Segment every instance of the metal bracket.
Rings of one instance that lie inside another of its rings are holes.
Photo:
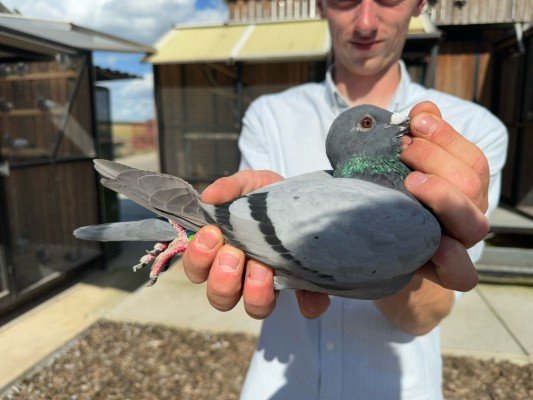
[[[525,54],[526,50],[524,45],[523,38],[524,27],[523,25],[519,23],[515,23],[514,25],[517,43],[518,49],[519,54]]]
[[[10,167],[8,162],[6,161],[2,161],[4,162],[0,162],[0,176],[6,176],[6,177],[10,176]]]

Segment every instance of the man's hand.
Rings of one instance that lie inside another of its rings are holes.
[[[482,240],[489,231],[489,223],[484,214],[488,207],[489,166],[485,156],[479,148],[464,138],[442,119],[439,110],[433,103],[425,102],[417,105],[411,111],[411,132],[414,137],[413,142],[401,154],[401,159],[417,171],[410,174],[405,181],[406,188],[424,204],[430,208],[443,224],[444,233],[437,251],[431,260],[430,267],[422,269],[425,277],[446,288],[461,291],[471,290],[478,283],[478,273],[465,250]]]
[[[273,288],[273,270],[267,266],[255,260],[246,258],[242,250],[226,244],[220,231],[217,227],[209,225],[204,227],[194,236],[183,257],[184,271],[191,281],[197,283],[207,282],[207,296],[212,306],[222,311],[228,311],[236,305],[242,296],[246,313],[255,318],[265,318],[271,313],[275,306],[276,294]],[[271,171],[241,171],[229,177],[219,179],[202,192],[201,200],[206,203],[214,204],[228,202],[254,190],[283,179],[283,177]],[[297,291],[296,294],[301,311],[305,317],[314,318],[322,314],[329,305],[329,297],[324,294]]]
[[[451,310],[454,297],[452,290],[467,291],[475,287],[478,281],[478,274],[466,250],[483,239],[489,230],[489,223],[484,214],[488,206],[489,167],[483,152],[453,129],[450,125],[443,120],[438,109],[433,103],[425,102],[419,104],[412,109],[410,115],[411,120],[410,129],[414,139],[401,154],[401,159],[415,170],[405,179],[405,186],[411,193],[432,210],[443,224],[443,235],[438,248],[431,260],[419,269],[409,284],[394,295],[375,301],[376,305],[385,317],[402,330],[413,335],[425,334],[435,327]]]

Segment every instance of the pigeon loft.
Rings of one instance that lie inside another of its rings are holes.
[[[106,80],[132,76],[114,71],[98,69],[92,63],[91,50],[101,50],[149,53],[151,48],[78,27],[66,22],[43,21],[16,15],[0,13],[0,43],[4,44],[0,55],[0,314],[57,284],[73,271],[100,263],[105,248],[96,243],[79,241],[72,236],[72,231],[78,226],[103,222],[108,218],[117,218],[118,202],[113,194],[99,190],[92,160],[97,155],[110,158],[111,152],[109,89],[96,87],[95,80]]]

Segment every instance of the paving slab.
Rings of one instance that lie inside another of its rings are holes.
[[[107,313],[105,317],[110,320],[126,322],[136,322],[150,324],[161,324],[173,327],[210,330],[228,332],[245,332],[258,335],[261,325],[261,321],[255,320],[247,315],[241,301],[233,310],[226,312],[221,312],[213,308],[208,301],[205,294],[205,284],[196,285],[190,282],[184,273],[181,262],[176,262],[170,269],[163,274],[154,286],[140,288],[131,296],[123,301]]]
[[[497,207],[494,211],[490,218],[491,229],[495,232],[508,233],[520,233],[529,234],[533,233],[533,218],[523,213],[521,214],[514,211],[501,207]]]
[[[482,292],[488,285],[480,285],[475,289],[462,295],[455,306],[451,314],[445,319],[441,325],[442,330],[441,347],[444,354],[468,356],[483,358],[505,359],[522,363],[530,361],[529,356],[515,339],[499,317],[487,303]]]
[[[512,334],[515,340],[523,350],[531,357],[533,356],[533,287],[529,286],[489,285],[483,285],[479,287],[479,292],[483,297],[485,301],[492,309],[502,322]]]

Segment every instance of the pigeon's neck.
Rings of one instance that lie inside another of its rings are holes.
[[[365,180],[384,186],[396,189],[405,192],[405,188],[403,184],[403,180],[411,171],[405,164],[400,161],[397,155],[381,155],[372,157],[358,156],[354,156],[338,164],[333,175],[334,177],[355,178]]]

